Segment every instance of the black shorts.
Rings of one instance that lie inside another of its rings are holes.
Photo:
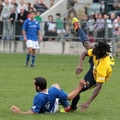
[[[88,90],[88,89],[96,86],[96,82],[93,75],[93,65],[94,67],[93,61],[93,57],[90,57],[89,61],[90,65],[90,69],[89,70],[84,77],[84,80],[87,82],[89,82],[89,86],[84,87],[81,92],[84,91]]]

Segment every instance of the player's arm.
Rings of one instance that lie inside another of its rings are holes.
[[[26,32],[25,30],[22,30],[23,38],[24,36],[24,41],[27,41]]]
[[[84,51],[81,55],[80,57],[79,64],[76,69],[76,75],[80,74],[82,72],[83,68],[83,62],[86,56],[88,56],[87,52],[88,54],[88,51]]]
[[[18,107],[14,106],[13,105],[10,109],[12,112],[22,114],[36,114],[31,110],[29,110],[25,112],[20,110]]]
[[[41,30],[38,30],[38,32],[39,40],[42,41],[42,35]]]
[[[22,28],[22,32],[24,39],[24,41],[28,41],[27,40],[26,34],[27,22],[25,21]]]
[[[87,102],[81,105],[81,110],[84,111],[88,108],[92,101],[94,100],[101,90],[102,86],[103,83],[98,82],[97,81],[96,86],[91,96],[87,101]]]

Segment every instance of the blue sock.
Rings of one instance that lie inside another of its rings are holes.
[[[34,55],[32,55],[32,63],[30,64],[34,65],[35,60],[36,56]]]
[[[64,108],[68,107],[69,105],[68,100],[63,100],[59,99],[59,101]]]
[[[68,100],[67,99],[59,99],[59,101],[63,107],[68,107],[69,105]],[[59,91],[63,94],[64,98],[66,97],[66,94],[62,89]]]
[[[26,64],[28,64],[30,58],[30,54],[27,54],[26,57]]]
[[[89,41],[88,37],[87,36],[81,28],[79,28],[75,31],[78,33],[80,40],[79,38],[80,42],[84,43],[85,41]]]

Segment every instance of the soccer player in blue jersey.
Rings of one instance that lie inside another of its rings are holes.
[[[48,113],[53,113],[57,111],[58,107],[58,98],[59,100],[59,101],[64,108],[68,107],[69,105],[67,101],[67,99],[70,100],[74,98],[79,92],[81,88],[80,85],[77,86],[75,90],[68,94],[63,91],[58,84],[53,84],[48,90],[47,87],[47,82],[45,78],[41,77],[36,77],[34,80],[34,84],[36,91],[37,92],[38,92],[35,96],[33,101],[33,105],[31,109],[25,112],[21,111],[18,107],[14,106],[11,107],[10,110],[15,113],[27,114],[31,114]]]
[[[35,19],[35,15],[36,15],[35,11],[31,11],[30,14],[30,18],[27,19],[24,23],[22,28],[22,32],[23,34],[24,40],[26,43],[28,49],[26,57],[26,61],[25,66],[27,67],[29,63],[30,57],[32,57],[32,61],[30,66],[32,67],[36,66],[33,64],[35,63],[36,53],[36,49],[40,49],[39,48],[38,38],[41,42],[42,40],[42,38],[40,28],[39,22]]]

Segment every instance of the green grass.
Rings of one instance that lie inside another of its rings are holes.
[[[83,113],[79,109],[75,112],[64,114],[58,112],[54,114],[31,115],[15,114],[10,111],[10,106],[15,105],[21,108],[21,110],[22,110],[26,111],[30,109],[32,105],[33,98],[36,93],[34,89],[33,83],[33,79],[38,76],[42,76],[46,78],[48,82],[48,87],[49,87],[54,83],[59,83],[62,88],[67,92],[68,92],[72,91],[77,84],[78,80],[75,74],[75,70],[78,64],[79,58],[78,56],[70,56],[48,55],[37,55],[36,63],[36,67],[34,68],[26,67],[28,68],[24,68],[25,54],[5,54],[1,53],[0,56],[0,120],[39,120],[37,119],[44,120],[48,120],[46,119],[53,120],[120,120],[120,86],[119,88],[120,82],[120,62],[119,64],[120,58],[115,58],[116,64],[114,68],[113,74],[108,82],[104,84],[101,92],[98,97],[94,100],[87,111]],[[81,94],[81,99],[79,103],[80,104],[81,104],[86,101],[91,94],[93,90],[91,90]],[[89,67],[88,60],[87,58],[84,63],[84,69],[80,76],[78,77],[83,78],[84,75]]]

